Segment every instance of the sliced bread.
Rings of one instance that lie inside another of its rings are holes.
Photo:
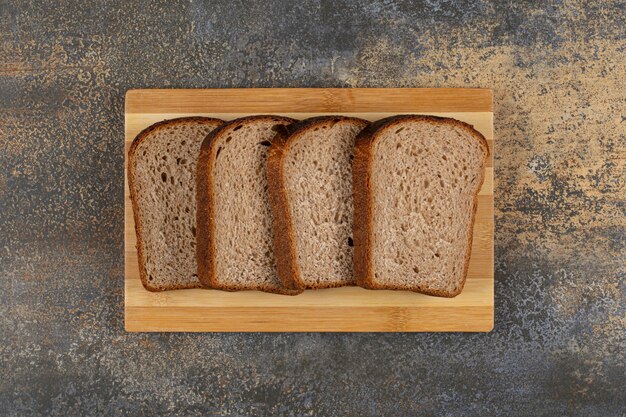
[[[324,116],[305,120],[280,130],[269,151],[268,174],[271,201],[274,215],[274,247],[279,276],[284,285],[291,288],[314,289],[354,285],[352,229],[352,159],[355,139],[358,133],[370,123],[361,119],[337,116]]]
[[[478,193],[483,182],[489,147],[484,137],[470,125],[453,119],[414,115],[403,115],[380,120],[362,131],[357,139],[353,164],[354,196],[354,212],[355,276],[358,284],[369,289],[403,289],[444,297],[453,297],[459,294],[464,286],[471,252],[473,227]]]
[[[139,133],[132,143],[128,155],[128,181],[134,214],[140,277],[145,288],[151,291],[158,291],[199,287],[195,257],[196,231],[195,177],[197,157],[203,140],[208,133],[223,123],[221,120],[201,117],[189,117],[163,121],[153,125]]]
[[[205,287],[232,291],[241,290],[258,290],[286,294],[296,294],[302,291],[285,288],[278,278],[272,243],[272,216],[269,200],[266,167],[268,151],[278,127],[291,124],[295,120],[283,117],[266,115],[246,117],[229,122],[209,135],[202,144],[197,171],[197,196],[199,204],[197,215],[198,236],[197,259],[200,280]]]

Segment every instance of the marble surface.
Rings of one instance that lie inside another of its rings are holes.
[[[626,411],[626,133],[626,29],[624,1],[473,2],[431,1],[216,1],[45,2],[0,0],[0,407],[2,416],[264,415],[623,416]],[[157,87],[492,87],[495,97],[496,314],[494,332],[482,334],[128,334],[123,329],[123,112],[126,89]]]

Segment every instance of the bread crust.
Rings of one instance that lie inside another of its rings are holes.
[[[465,258],[462,280],[457,291],[451,292],[427,289],[416,286],[412,288],[408,288],[382,284],[374,280],[372,268],[372,236],[373,230],[371,172],[373,147],[381,133],[400,124],[407,122],[425,122],[433,124],[455,126],[467,131],[474,138],[478,141],[483,150],[483,164],[478,186],[473,199],[473,210],[470,224],[473,229],[477,207],[478,194],[483,183],[485,174],[485,164],[489,154],[488,144],[484,136],[470,125],[455,119],[421,115],[398,115],[379,120],[367,127],[357,136],[353,164],[353,191],[354,213],[353,231],[354,247],[354,268],[356,281],[359,286],[369,289],[409,290],[429,295],[444,297],[454,297],[462,291],[466,280],[471,253],[473,233],[469,233],[468,244],[469,249]]]
[[[285,182],[284,171],[284,162],[290,147],[311,129],[320,128],[326,125],[332,126],[337,123],[348,121],[361,124],[365,128],[370,122],[359,118],[340,116],[318,116],[295,123],[278,132],[269,150],[269,156],[267,168],[267,173],[270,186],[270,198],[273,212],[275,213],[273,225],[274,247],[279,276],[283,285],[289,288],[308,289],[317,289],[339,287],[344,285],[337,283],[331,283],[314,286],[307,286],[302,278],[297,260],[295,229],[293,225],[288,195]]]
[[[298,265],[294,261],[296,254],[293,242],[291,218],[288,209],[288,203],[282,179],[283,171],[282,163],[285,145],[289,134],[287,129],[281,129],[277,133],[268,152],[267,173],[271,208],[273,213],[272,225],[273,231],[273,246],[279,279],[285,288],[304,289],[304,283],[299,279],[300,275]]]
[[[244,117],[227,122],[207,135],[202,144],[197,166],[196,185],[197,200],[198,207],[196,211],[197,221],[197,236],[196,257],[198,268],[198,277],[203,287],[228,291],[235,291],[256,289],[266,292],[288,295],[295,295],[301,293],[300,289],[284,286],[277,287],[269,286],[261,286],[257,288],[245,287],[238,285],[226,285],[218,281],[215,275],[216,268],[215,261],[214,222],[215,215],[213,211],[213,176],[211,168],[215,162],[215,152],[213,151],[215,144],[219,142],[223,134],[229,132],[234,126],[261,121],[271,121],[288,125],[297,121],[286,117],[270,115],[257,115]]]
[[[192,123],[213,124],[217,127],[225,122],[217,118],[199,117],[182,117],[180,118],[170,119],[155,123],[141,131],[134,139],[129,149],[128,154],[127,175],[134,220],[137,240],[136,246],[138,257],[139,273],[141,281],[145,289],[152,292],[158,292],[168,290],[198,288],[201,286],[199,282],[187,285],[174,285],[169,287],[165,287],[152,284],[149,280],[145,263],[145,244],[143,240],[143,231],[142,218],[139,207],[135,179],[135,153],[138,146],[150,136],[150,134],[158,130],[180,124]]]

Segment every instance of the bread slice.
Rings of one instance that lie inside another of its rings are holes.
[[[196,234],[195,175],[197,158],[203,140],[208,133],[223,123],[221,120],[201,117],[189,117],[163,121],[155,124],[140,132],[131,145],[128,156],[128,180],[135,221],[140,278],[145,288],[151,291],[158,291],[199,287],[195,256]]]
[[[269,151],[268,174],[271,201],[274,215],[274,247],[279,276],[284,285],[291,288],[315,289],[354,285],[352,229],[352,157],[356,135],[370,123],[358,118],[335,116],[324,116],[304,120],[279,131]]]
[[[277,127],[291,124],[295,120],[283,117],[266,115],[247,117],[231,121],[209,135],[202,144],[197,171],[197,195],[199,206],[197,214],[198,236],[197,259],[200,280],[205,287],[232,291],[241,290],[257,290],[286,294],[296,294],[301,291],[284,288],[277,275],[275,258],[272,247],[272,214],[270,208],[266,167],[268,150],[275,135]]]
[[[357,138],[353,168],[355,210],[354,214],[355,274],[357,283],[365,288],[410,290],[437,296],[454,297],[460,293],[465,282],[471,251],[473,227],[477,203],[477,196],[483,182],[485,165],[488,157],[488,146],[485,138],[470,125],[453,119],[414,115],[404,115],[381,120],[369,126]]]

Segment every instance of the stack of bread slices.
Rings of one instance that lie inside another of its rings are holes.
[[[128,162],[128,177],[135,222],[140,275],[145,289],[156,291],[189,288],[205,288],[231,291],[254,290],[293,295],[309,290],[355,285],[370,289],[409,290],[449,298],[461,293],[467,273],[478,194],[482,184],[488,153],[487,140],[471,126],[453,119],[418,115],[400,115],[372,122],[345,116],[321,116],[300,121],[276,115],[255,115],[226,122],[205,117],[188,117],[160,122],[142,131],[131,144]]]

